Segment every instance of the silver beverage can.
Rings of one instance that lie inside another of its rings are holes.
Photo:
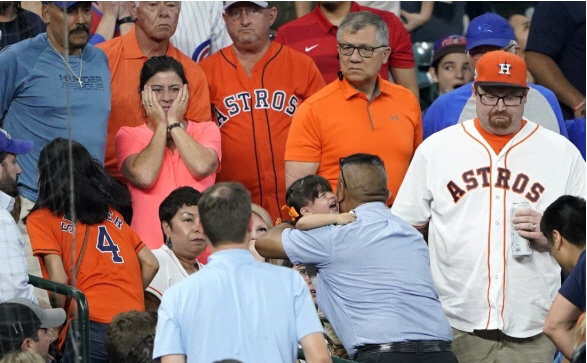
[[[517,231],[513,228],[513,224],[512,222],[511,235],[511,248],[513,256],[531,256],[532,252],[529,241],[519,235]],[[530,206],[528,202],[522,202],[518,203],[513,203],[511,209],[511,219],[513,219],[518,211],[524,209],[530,209]]]

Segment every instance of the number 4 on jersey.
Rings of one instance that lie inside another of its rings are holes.
[[[108,232],[106,226],[98,226],[99,230],[97,243],[96,248],[100,251],[104,253],[112,253],[112,259],[114,263],[124,263],[124,259],[118,254],[119,248],[113,241]]]

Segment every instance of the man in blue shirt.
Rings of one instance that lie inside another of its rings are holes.
[[[4,127],[13,137],[33,141],[33,149],[31,153],[22,156],[19,161],[23,171],[19,183],[19,191],[22,196],[34,202],[37,197],[37,165],[39,153],[46,144],[57,137],[68,138],[70,128],[73,139],[83,144],[96,159],[103,161],[105,147],[107,122],[110,110],[110,76],[106,56],[102,51],[87,44],[91,19],[91,2],[43,2],[42,11],[43,19],[47,24],[47,32],[7,47],[0,51],[0,114],[4,119]],[[68,38],[64,37],[64,27],[68,28]]]
[[[341,168],[338,181],[337,196],[342,212],[354,211],[357,218],[355,222],[342,226],[327,226],[307,231],[287,228],[285,223],[270,230],[267,234],[256,241],[256,248],[262,256],[276,258],[289,258],[293,264],[314,264],[319,272],[316,281],[317,303],[324,312],[350,356],[361,362],[458,362],[451,350],[452,332],[434,288],[430,272],[428,248],[421,234],[413,227],[391,213],[385,204],[388,198],[387,179],[382,160],[377,156],[366,154],[355,154],[341,160]]]
[[[165,363],[201,362],[206,363],[227,359],[234,359],[246,362],[294,363],[300,342],[308,363],[331,362],[320,323],[308,289],[302,277],[296,270],[276,266],[255,260],[248,248],[252,229],[251,194],[239,183],[220,183],[206,189],[198,203],[199,217],[199,229],[209,237],[213,251],[205,268],[174,285],[164,293],[160,307],[153,356]]]
[[[477,62],[482,55],[490,51],[502,49],[520,55],[520,49],[515,40],[514,32],[507,20],[496,14],[487,13],[473,19],[468,27],[466,35],[466,49],[471,68],[475,69]],[[473,95],[471,82],[441,96],[433,102],[424,115],[422,125],[424,139],[434,133],[450,126],[476,117],[475,101]],[[550,130],[568,137],[567,132],[559,104],[553,92],[544,87],[529,83],[528,99],[523,116],[528,119]]]
[[[561,287],[549,311],[544,324],[544,332],[553,342],[566,358],[570,359],[573,353],[574,327],[580,315],[585,312],[586,302],[586,281],[585,277],[586,269],[585,247],[586,237],[586,203],[584,199],[574,196],[566,195],[560,197],[545,210],[540,223],[540,227],[548,242],[553,256],[557,261],[565,273],[570,274]]]
[[[33,141],[32,152],[19,156],[19,163],[22,169],[18,184],[21,206],[19,225],[24,234],[25,248],[30,273],[40,276],[40,269],[37,258],[32,256],[29,239],[21,219],[28,214],[37,198],[37,165],[40,152],[49,142],[58,137],[71,138],[85,146],[93,157],[103,162],[106,143],[108,118],[110,111],[110,75],[106,56],[102,51],[87,44],[91,19],[91,2],[42,2],[42,17],[47,26],[47,32],[6,47],[0,51],[0,117],[7,132],[15,138]],[[67,27],[67,37],[63,34]]]

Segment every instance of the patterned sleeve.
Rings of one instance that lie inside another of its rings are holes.
[[[0,249],[3,253],[0,253],[0,303],[16,297],[21,297],[39,303],[33,293],[33,286],[28,283],[28,267],[24,252],[24,241],[21,232],[9,213],[2,209],[0,217]]]

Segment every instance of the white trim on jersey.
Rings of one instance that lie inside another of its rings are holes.
[[[452,326],[457,329],[470,332],[476,329],[499,329],[511,337],[524,338],[541,333],[546,314],[560,286],[560,267],[549,253],[534,250],[530,257],[513,258],[510,249],[512,227],[509,213],[513,202],[529,201],[531,208],[541,213],[560,196],[567,194],[585,197],[585,164],[578,150],[564,137],[529,121],[506,145],[497,155],[475,127],[473,120],[468,120],[431,135],[418,147],[392,207],[392,212],[413,225],[424,225],[429,222],[429,241],[432,276],[444,310]]]

